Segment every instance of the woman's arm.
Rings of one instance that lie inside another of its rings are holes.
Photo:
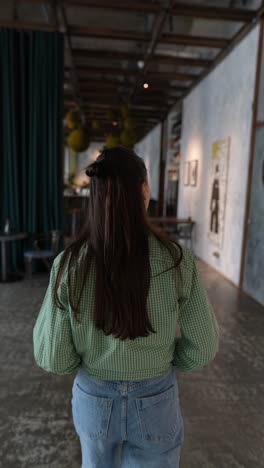
[[[197,266],[194,258],[192,258],[192,277],[188,294],[186,298],[180,304],[179,321],[181,332],[181,338],[177,339],[176,342],[173,364],[179,370],[186,371],[201,367],[213,360],[219,348],[219,331],[217,322],[211,305],[209,302],[206,291],[201,281]]]
[[[47,371],[59,374],[69,374],[79,367],[81,362],[81,358],[78,354],[76,350],[73,342],[67,293],[67,288],[66,283],[62,282],[59,293],[60,300],[66,309],[64,310],[57,308],[53,299],[53,294],[59,257],[57,257],[54,262],[51,272],[49,286],[33,331],[34,355],[37,365]]]

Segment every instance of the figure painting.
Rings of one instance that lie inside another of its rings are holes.
[[[190,162],[190,185],[194,187],[195,186],[197,185],[198,171],[198,161],[196,160],[194,160]]]
[[[229,156],[230,138],[214,142],[212,146],[211,164],[210,173],[210,181],[209,185],[210,189],[210,201],[209,208],[210,212],[209,221],[209,238],[214,245],[220,249],[222,248],[224,235],[225,214],[227,190],[228,178]]]

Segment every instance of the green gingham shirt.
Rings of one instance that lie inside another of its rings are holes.
[[[150,236],[150,255],[151,279],[148,300],[148,313],[152,324],[157,333],[131,340],[122,341],[111,336],[105,336],[102,330],[96,329],[93,319],[95,276],[95,264],[91,265],[86,287],[83,292],[80,305],[80,321],[76,321],[68,302],[67,282],[63,280],[59,292],[60,301],[65,305],[65,310],[58,309],[53,300],[53,292],[56,275],[61,255],[55,259],[51,273],[49,286],[33,332],[35,360],[39,366],[48,371],[58,374],[69,374],[79,367],[84,368],[90,376],[108,380],[139,380],[165,374],[173,365],[177,370],[186,371],[203,366],[211,361],[218,350],[218,326],[204,287],[201,282],[194,257],[187,248],[183,248],[183,260],[180,267],[171,269],[173,260],[167,249],[153,236]],[[180,337],[176,337],[177,324],[180,329]]]

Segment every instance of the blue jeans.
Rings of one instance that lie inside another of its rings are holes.
[[[180,449],[183,439],[183,422],[180,409],[175,369],[172,369],[165,375],[139,381],[118,381],[102,380],[90,377],[83,369],[79,369],[74,382],[72,404],[74,425],[80,440],[82,452],[82,468],[179,468]]]

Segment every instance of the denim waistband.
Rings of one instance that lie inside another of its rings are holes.
[[[125,380],[107,380],[99,379],[95,377],[89,375],[83,368],[79,368],[76,378],[76,382],[87,379],[93,382],[97,385],[104,387],[109,387],[117,389],[118,387],[122,387],[126,386],[128,390],[145,387],[157,384],[162,381],[170,378],[175,373],[175,369],[173,367],[165,374],[154,377],[149,378],[142,380],[131,381]]]

